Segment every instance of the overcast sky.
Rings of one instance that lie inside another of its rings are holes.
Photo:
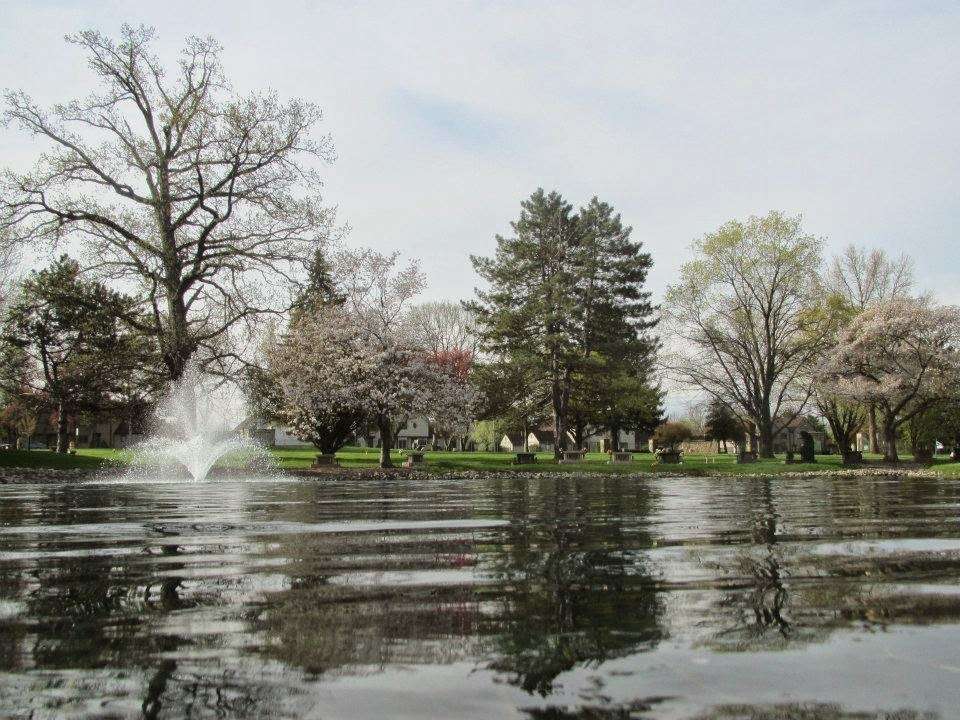
[[[492,253],[495,234],[507,232],[522,200],[539,186],[558,190],[577,206],[594,194],[616,206],[655,259],[651,285],[658,299],[697,237],[732,219],[777,209],[804,215],[807,230],[825,237],[831,250],[851,242],[914,254],[921,286],[950,302],[960,302],[957,243],[960,223],[960,2],[820,3],[615,3],[611,2],[439,3],[201,2],[0,1],[0,88],[23,88],[44,103],[70,99],[90,89],[90,77],[79,49],[63,43],[63,34],[91,27],[115,34],[122,22],[152,24],[160,33],[157,51],[172,60],[188,34],[214,35],[224,46],[225,70],[238,90],[270,88],[319,103],[339,157],[326,172],[326,199],[353,228],[348,242],[421,257],[432,298],[463,298],[476,283],[467,255]],[[28,164],[37,150],[22,134],[0,129],[0,165]]]

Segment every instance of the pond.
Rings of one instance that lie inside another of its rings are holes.
[[[620,719],[625,718],[950,718],[960,710],[960,483],[944,479],[567,478],[404,481],[362,480],[0,486],[0,717],[223,717]]]

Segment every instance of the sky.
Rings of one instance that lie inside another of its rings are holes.
[[[154,25],[158,32],[157,53],[173,62],[187,35],[212,35],[224,46],[225,73],[239,92],[270,88],[315,102],[325,112],[320,132],[331,134],[338,158],[324,170],[326,200],[352,228],[347,243],[420,258],[429,282],[425,299],[468,298],[477,282],[468,254],[490,255],[524,199],[537,188],[556,189],[577,206],[596,196],[614,205],[655,260],[649,283],[657,301],[690,253],[690,242],[730,220],[777,210],[803,215],[806,230],[825,238],[828,255],[851,242],[915,256],[919,286],[944,301],[960,303],[956,248],[960,210],[960,3],[692,2],[283,2],[95,2],[0,0],[0,88],[24,89],[44,104],[72,99],[94,88],[83,55],[62,36],[88,27],[115,34],[122,23]],[[10,128],[0,130],[0,165],[26,168],[39,150],[28,138]]]

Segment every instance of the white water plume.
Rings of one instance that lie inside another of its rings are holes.
[[[170,479],[187,474],[194,481],[203,481],[218,464],[233,471],[247,471],[261,476],[275,471],[275,463],[267,451],[242,433],[241,425],[247,417],[246,404],[241,393],[235,386],[216,382],[191,367],[179,381],[172,383],[168,392],[156,409],[154,427],[148,439],[136,448],[131,473],[139,479],[149,478]]]

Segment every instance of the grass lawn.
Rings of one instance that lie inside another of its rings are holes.
[[[514,454],[508,453],[427,451],[427,470],[440,474],[447,471],[478,470],[482,471],[517,470],[541,473],[561,473],[594,472],[616,474],[644,471],[690,472],[730,475],[772,474],[841,468],[840,456],[818,456],[816,464],[784,464],[782,457],[745,465],[736,465],[732,455],[687,455],[682,465],[654,465],[654,455],[647,453],[634,454],[632,463],[612,465],[607,463],[607,456],[602,453],[590,453],[582,463],[557,464],[550,453],[537,454],[537,465],[513,466]],[[75,455],[60,455],[44,450],[20,451],[0,451],[0,467],[59,468],[96,468],[109,465],[122,466],[129,462],[129,453],[121,450],[103,449],[79,449]],[[272,450],[282,469],[309,468],[316,453],[312,448],[285,448]],[[348,468],[372,468],[377,465],[379,453],[376,449],[349,447],[337,454],[342,466]],[[935,460],[935,468],[946,475],[960,476],[960,464],[943,457]],[[406,456],[400,451],[393,451],[392,457],[398,466]],[[878,460],[880,456],[867,456],[867,460]]]

